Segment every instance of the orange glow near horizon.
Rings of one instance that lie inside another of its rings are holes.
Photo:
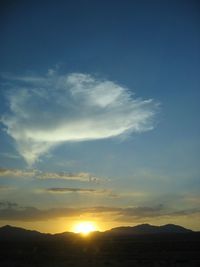
[[[75,233],[79,233],[85,236],[86,236],[92,232],[95,231],[99,230],[98,229],[95,223],[90,221],[82,221],[84,222],[80,222],[74,225],[73,230]]]

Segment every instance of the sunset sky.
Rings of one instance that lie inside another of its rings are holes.
[[[73,231],[75,223],[87,221],[94,222],[100,231],[123,225],[134,225],[142,223],[161,224],[174,223],[196,230],[200,230],[200,179],[200,138],[199,114],[200,84],[200,8],[199,1],[191,0],[75,0],[25,1],[3,0],[0,5],[0,151],[0,226],[8,224],[46,232],[53,232]]]

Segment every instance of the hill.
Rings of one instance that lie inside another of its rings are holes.
[[[148,224],[141,224],[141,225],[125,227],[117,227],[107,231],[103,232],[94,232],[93,235],[94,237],[98,235],[98,236],[121,235],[129,236],[133,235],[137,235],[160,234],[165,234],[192,233],[193,231],[185,228],[181,226],[172,224],[169,224],[161,226],[156,226]],[[78,235],[71,232],[66,232],[62,233],[52,234],[41,233],[37,231],[22,229],[24,228],[15,227],[8,225],[7,225],[0,228],[0,241],[10,240],[15,241],[37,240],[46,239],[46,240],[53,239],[63,239],[72,238]]]
[[[37,231],[32,230],[28,230],[21,228],[8,225],[6,225],[0,228],[0,241],[10,241],[8,240],[17,241],[23,241],[36,239],[38,240],[43,239],[46,237],[48,237],[52,235],[48,234],[41,233]]]
[[[156,226],[148,224],[142,224],[140,225],[139,225],[131,227],[117,227],[112,229],[108,231],[106,231],[107,233],[116,234],[130,235],[141,234],[162,234],[183,233],[192,233],[193,231],[189,229],[187,229],[181,226],[172,224],[169,224],[161,226]]]
[[[90,266],[101,267],[108,267],[106,266],[119,267],[125,266],[130,267],[135,266],[144,267],[151,266],[176,267],[174,266],[185,267],[187,266],[194,267],[200,266],[200,256],[199,252],[200,242],[200,233],[189,230],[177,225],[154,226],[146,224],[142,224],[134,227],[118,227],[105,232],[95,232],[85,238],[78,234],[67,232],[56,234],[46,234],[38,232],[10,226],[8,225],[0,228],[0,266],[5,267],[33,267],[37,266],[44,267],[61,267],[65,266],[82,267]]]

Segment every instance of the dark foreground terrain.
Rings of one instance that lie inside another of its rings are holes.
[[[33,232],[31,237],[27,238],[21,232],[21,238],[17,237],[0,238],[0,267],[7,267],[74,267],[79,266],[86,267],[93,266],[97,267],[112,266],[141,266],[164,266],[168,267],[173,266],[182,266],[195,267],[200,266],[200,255],[199,251],[200,243],[200,233],[191,232],[185,233],[165,233],[137,234],[131,235],[111,233],[95,233],[87,237],[82,237],[78,235],[67,233],[55,235],[48,235],[36,234]]]

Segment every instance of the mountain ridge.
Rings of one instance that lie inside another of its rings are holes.
[[[141,225],[131,226],[126,226],[116,227],[111,229],[104,232],[94,232],[93,235],[107,235],[105,236],[112,235],[129,235],[129,236],[133,235],[137,235],[160,234],[172,234],[191,233],[195,233],[195,231],[185,228],[179,225],[171,224],[169,224],[158,226],[147,224],[139,224]],[[66,238],[74,236],[78,235],[72,232],[65,232],[53,234],[47,233],[42,233],[38,231],[26,229],[9,225],[5,225],[5,226],[0,227],[0,240],[22,240],[43,239],[47,238],[49,239],[62,238]]]
[[[134,226],[130,226],[126,227],[126,226],[111,228],[113,229],[106,231],[108,232],[116,234],[139,234],[154,234],[181,233],[191,233],[195,231],[183,227],[179,225],[171,224],[169,224],[158,226],[147,224],[141,224],[139,225]]]

